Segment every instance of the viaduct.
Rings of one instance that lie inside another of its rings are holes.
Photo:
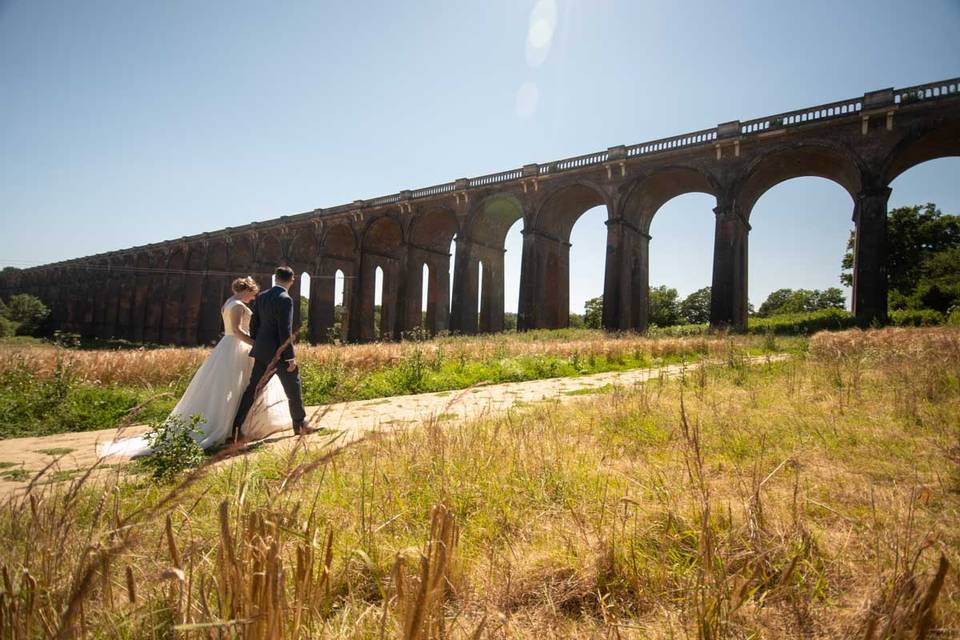
[[[644,331],[647,327],[650,223],[660,207],[674,197],[696,191],[716,198],[711,311],[711,325],[743,329],[747,319],[747,266],[751,211],[762,194],[780,182],[799,176],[819,176],[839,183],[852,197],[855,228],[853,311],[862,321],[884,320],[887,314],[886,219],[890,183],[907,169],[933,158],[960,155],[960,78],[905,88],[873,91],[854,98],[747,121],[726,122],[714,128],[452,182],[209,233],[21,270],[6,270],[0,280],[0,297],[29,292],[51,306],[56,328],[89,336],[185,345],[208,344],[221,335],[220,307],[235,276],[253,274],[266,286],[275,265],[286,264],[310,276],[308,332],[311,341],[324,341],[335,321],[335,273],[345,275],[343,337],[353,342],[375,339],[375,272],[383,270],[379,335],[393,339],[422,324],[428,332],[495,332],[504,329],[504,240],[509,227],[522,218],[523,242],[518,329],[566,327],[569,313],[570,233],[579,216],[596,205],[607,208],[603,322],[605,329]],[[448,296],[451,241],[456,241],[452,304]],[[428,266],[426,318],[421,317],[424,266]]]

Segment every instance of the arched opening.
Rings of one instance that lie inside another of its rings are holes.
[[[427,327],[427,318],[429,306],[430,286],[430,269],[428,264],[424,262],[421,269],[421,277],[422,285],[420,289],[420,322],[419,326],[423,328]]]
[[[505,235],[504,244],[503,269],[504,275],[504,313],[503,330],[516,331],[518,326],[518,310],[520,290],[520,277],[522,266],[523,238],[523,223],[522,218],[517,218],[509,227]]]
[[[311,282],[310,322],[309,335],[312,343],[340,341],[346,341],[349,335],[350,300],[356,262],[356,242],[353,229],[346,223],[335,223],[325,230],[321,237],[322,254],[317,272]]]
[[[410,275],[400,273],[400,255],[403,239],[402,229],[398,221],[391,216],[382,216],[370,222],[363,237],[360,279],[358,283],[360,298],[358,317],[351,319],[351,337],[358,336],[360,340],[389,339],[399,339],[402,323],[407,317],[410,309],[397,310],[399,277]],[[408,301],[416,296],[406,296]],[[379,280],[376,270],[380,270]]]
[[[704,305],[710,305],[710,295],[706,290],[712,280],[715,221],[710,212],[716,208],[717,185],[711,175],[685,167],[671,167],[659,171],[636,182],[627,189],[621,207],[621,218],[612,226],[610,243],[618,259],[619,280],[608,279],[607,293],[612,300],[605,306],[604,327],[645,331],[653,318],[654,324],[663,325],[686,321],[686,315],[696,320],[702,319]],[[680,313],[680,303],[689,296],[691,308],[685,316]],[[657,239],[651,249],[652,229],[656,230]],[[655,290],[650,289],[650,274],[653,273]],[[651,265],[651,250],[656,259]]]
[[[518,323],[520,329],[549,328],[560,328],[568,326],[570,307],[570,235],[576,221],[589,210],[606,204],[605,197],[598,188],[584,183],[577,183],[563,187],[548,195],[524,229],[524,251]]]
[[[459,227],[456,215],[445,207],[417,213],[411,223],[409,234],[407,287],[410,292],[403,318],[403,330],[408,331],[420,326],[432,335],[449,329],[450,301],[447,293],[450,287],[451,255],[451,245]]]
[[[455,282],[452,306],[451,329],[462,333],[489,332],[503,331],[505,324],[504,310],[505,304],[512,307],[517,297],[511,296],[505,299],[505,237],[509,229],[523,217],[523,210],[518,200],[511,196],[495,195],[480,201],[469,217],[469,226],[463,236],[457,238],[456,259],[454,276]],[[482,291],[479,287],[481,278],[485,284]],[[484,265],[481,276],[480,261]],[[479,314],[475,311],[479,300]]]
[[[484,267],[483,262],[481,259],[477,264],[477,289],[478,293],[476,309],[478,326],[482,332],[483,331],[482,322],[482,316],[481,316],[483,304],[484,285],[483,281],[484,273]]]
[[[310,300],[310,295],[312,283],[312,279],[309,273],[304,272],[300,275],[299,282],[299,294],[296,308],[295,327],[298,342],[302,343],[309,341],[309,336]]]
[[[851,289],[841,282],[841,263],[854,225],[851,214],[855,203],[846,189],[834,181],[818,177],[799,177],[783,181],[771,187],[757,198],[750,215],[750,257],[748,271],[748,295],[750,308],[764,316],[813,310],[830,306],[850,308]],[[826,295],[812,296],[813,291]]]
[[[764,195],[782,183],[799,179],[803,194],[811,189],[811,178],[823,178],[837,186],[827,186],[835,196],[823,191],[815,206],[836,209],[833,214],[797,211],[797,202],[805,199],[787,185],[784,192],[792,201],[771,196],[775,206],[790,211],[795,233],[805,233],[816,228],[808,223],[813,216],[839,226],[834,233],[841,248],[839,255],[830,260],[820,255],[814,275],[817,282],[838,283],[838,262],[842,256],[842,247],[846,240],[852,202],[862,190],[862,172],[856,161],[844,151],[827,142],[815,142],[770,153],[755,160],[734,201],[718,214],[715,248],[711,324],[731,325],[739,329],[746,328],[749,305],[748,294],[765,299],[770,287],[786,278],[794,280],[799,266],[793,261],[790,267],[777,266],[778,255],[759,245],[765,240],[783,247],[778,240],[786,235],[778,228],[776,237],[765,238],[760,230],[753,238],[755,250],[751,262],[756,264],[757,282],[748,287],[748,235],[755,206]],[[882,270],[866,270],[870,277],[855,277],[853,294],[855,312],[865,318],[885,314],[877,298],[885,286],[878,277]],[[820,229],[817,245],[829,252],[829,244],[823,241],[829,232]],[[844,191],[846,195],[846,214],[839,213]],[[796,248],[800,243],[795,236],[790,247]],[[857,236],[865,232],[858,224]],[[833,278],[828,277],[832,267]]]
[[[589,209],[578,218],[572,228],[569,238],[570,269],[569,284],[569,326],[577,327],[602,328],[602,314],[595,312],[601,308],[597,303],[602,300],[605,271],[604,262],[598,258],[606,255],[607,244],[606,207],[600,206]]]
[[[712,195],[698,192],[690,192],[674,197],[661,206],[651,221],[649,229],[650,240],[648,321],[650,325],[703,324],[709,322],[710,295],[713,261],[716,198]]]
[[[342,342],[347,340],[348,318],[348,308],[346,302],[347,283],[343,269],[337,269],[334,275],[334,310],[333,323],[331,326],[331,334],[336,337]]]
[[[383,299],[384,273],[382,267],[377,266],[375,270],[374,293],[374,338],[381,341],[389,332],[388,328],[382,325],[385,315],[383,312]]]

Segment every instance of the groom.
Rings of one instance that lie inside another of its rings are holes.
[[[240,429],[254,402],[258,385],[272,363],[287,395],[295,435],[306,435],[315,431],[306,423],[301,391],[301,381],[292,342],[294,302],[287,292],[294,282],[294,271],[288,267],[278,267],[275,272],[275,286],[259,294],[253,301],[249,335],[255,340],[249,355],[255,359],[249,383],[242,397],[233,426],[235,440],[240,434]],[[278,362],[274,362],[282,348]]]

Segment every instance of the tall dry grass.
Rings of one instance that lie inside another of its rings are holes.
[[[173,486],[158,487],[136,479],[96,485],[80,479],[67,492],[42,486],[0,508],[0,559],[6,580],[0,598],[0,638],[102,637],[113,638],[545,638],[944,638],[960,629],[960,487],[950,478],[960,421],[960,387],[951,354],[960,347],[960,331],[900,330],[815,337],[809,355],[753,367],[731,351],[720,365],[562,405],[553,401],[466,424],[445,421],[350,446],[277,449],[204,468]],[[910,412],[897,406],[915,384],[918,398]]]
[[[558,336],[571,337],[538,340],[524,334],[501,334],[490,336],[442,338],[421,342],[394,342],[357,345],[297,345],[298,356],[303,365],[323,367],[340,366],[360,374],[392,366],[407,359],[416,349],[427,359],[452,358],[470,361],[499,359],[519,356],[600,357],[615,360],[626,354],[644,355],[650,358],[678,356],[722,355],[727,348],[727,340],[724,336],[666,337],[646,337],[633,334],[611,335],[598,331],[575,331],[569,333],[557,332]],[[192,376],[209,353],[208,348],[164,348],[133,350],[68,350],[42,345],[0,345],[0,374],[18,365],[25,365],[40,376],[53,376],[59,362],[77,373],[84,382],[144,386],[160,386],[179,382]],[[760,344],[760,338],[737,338],[741,343]],[[551,332],[536,332],[549,336]]]

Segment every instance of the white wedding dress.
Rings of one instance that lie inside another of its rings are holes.
[[[242,340],[239,334],[249,335],[249,324],[252,313],[246,305],[234,296],[224,304],[221,310],[226,333],[201,366],[171,414],[181,416],[187,423],[192,415],[202,415],[205,421],[198,425],[194,438],[202,448],[208,449],[221,445],[232,435],[233,423],[240,400],[248,384],[254,362],[249,353],[251,346]],[[260,397],[254,404],[241,428],[241,434],[248,440],[261,439],[273,433],[293,428],[286,396],[279,378],[273,376],[265,387]],[[101,457],[118,455],[132,457],[149,454],[150,450],[145,437],[139,436],[111,441],[98,447],[98,453]]]

